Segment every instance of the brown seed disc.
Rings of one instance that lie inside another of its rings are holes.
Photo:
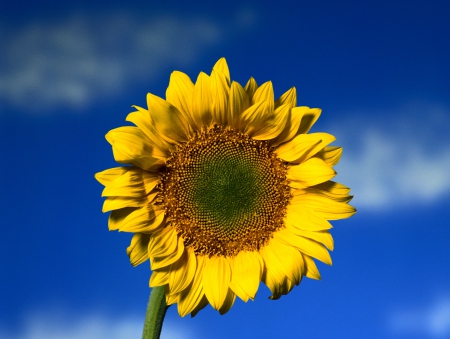
[[[290,197],[288,182],[286,178],[286,164],[276,156],[265,141],[254,140],[247,135],[216,125],[210,128],[198,132],[187,142],[179,147],[166,162],[166,168],[158,186],[161,191],[160,198],[165,207],[168,218],[188,247],[193,247],[197,254],[232,256],[243,250],[256,251],[269,240],[274,232],[284,226],[283,220]]]

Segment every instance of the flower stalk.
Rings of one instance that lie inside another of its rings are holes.
[[[163,322],[168,306],[166,305],[165,294],[165,290],[163,286],[152,288],[147,308],[142,339],[159,339],[162,327]]]

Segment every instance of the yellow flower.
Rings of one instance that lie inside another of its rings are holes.
[[[127,252],[133,265],[138,265],[149,259],[152,271],[150,287],[164,286],[167,305],[178,303],[179,315],[195,314],[209,303],[223,315],[231,308],[237,296],[244,301],[253,300],[262,281],[268,286],[274,300],[286,294],[305,277],[321,279],[313,258],[332,265],[328,250],[333,250],[333,240],[329,232],[331,225],[328,221],[350,217],[356,210],[349,205],[349,188],[330,180],[337,174],[331,167],[339,161],[342,151],[341,147],[327,146],[336,139],[328,133],[307,133],[320,115],[321,109],[296,105],[296,88],[290,89],[275,101],[272,83],[267,82],[260,86],[251,77],[244,89],[238,82],[231,82],[227,62],[222,58],[215,65],[210,76],[202,72],[194,84],[186,74],[176,71],[172,73],[165,100],[152,94],[147,95],[147,109],[135,106],[136,110],[127,116],[127,120],[135,125],[113,129],[105,136],[113,149],[116,162],[132,165],[109,169],[96,174],[96,179],[105,186],[102,195],[106,197],[102,212],[112,211],[108,223],[109,229],[135,233]]]

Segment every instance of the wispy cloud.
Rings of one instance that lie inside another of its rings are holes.
[[[389,319],[389,328],[394,334],[401,335],[412,335],[430,338],[450,338],[450,297],[443,297],[422,308],[404,309],[392,313]]]
[[[96,313],[81,315],[59,310],[42,310],[29,314],[21,325],[21,329],[17,331],[9,331],[0,328],[0,338],[19,339],[84,339],[119,339],[140,338],[142,335],[143,321],[145,320],[135,317],[123,317],[119,318],[105,315],[101,313]],[[165,321],[161,335],[161,339],[191,339],[195,337],[190,329],[182,328],[178,324],[172,327],[170,321]]]
[[[8,33],[0,28],[0,34],[3,38],[0,48],[0,105],[10,105],[28,110],[42,111],[63,107],[82,108],[96,100],[111,98],[127,85],[152,78],[169,63],[185,65],[195,60],[206,48],[217,44],[225,38],[227,31],[211,18],[186,18],[170,15],[148,16],[144,21],[142,16],[135,13],[117,13],[102,16],[78,15],[52,22],[37,22]],[[241,29],[246,29],[255,21],[251,11],[236,11],[236,17],[232,18]]]
[[[339,181],[351,187],[355,198],[353,202],[357,208],[383,209],[429,203],[449,193],[450,187],[450,136],[446,130],[450,124],[450,111],[440,106],[422,103],[413,105],[408,105],[393,112],[366,112],[360,115],[356,115],[351,121],[344,121],[341,126],[348,126],[344,129],[336,126],[330,129],[336,132],[338,139],[337,143],[344,146],[344,154],[341,162],[337,167]]]

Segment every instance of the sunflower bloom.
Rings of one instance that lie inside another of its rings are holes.
[[[112,168],[96,174],[96,179],[105,186],[102,195],[106,197],[102,212],[111,211],[108,222],[109,229],[134,233],[127,253],[133,266],[149,260],[152,272],[149,287],[164,286],[167,305],[177,304],[179,315],[195,314],[209,304],[223,315],[231,308],[237,296],[246,302],[254,299],[261,281],[271,290],[273,300],[285,295],[305,277],[321,279],[314,258],[330,265],[333,240],[329,232],[331,224],[327,221],[351,217],[356,210],[347,203],[351,200],[348,187],[330,180],[337,174],[332,168],[341,158],[342,148],[328,145],[336,139],[328,133],[307,133],[320,115],[321,109],[297,105],[294,87],[275,100],[271,81],[258,86],[252,77],[244,87],[231,80],[226,60],[222,58],[215,65],[210,75],[201,72],[194,84],[186,74],[176,71],[171,74],[165,100],[152,94],[147,94],[147,108],[134,106],[136,110],[128,115],[126,120],[136,125],[112,129],[105,137],[112,146],[115,161],[127,166]]]

